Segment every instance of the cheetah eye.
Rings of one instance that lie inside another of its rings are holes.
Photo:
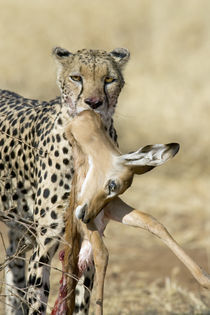
[[[107,84],[114,82],[116,80],[112,77],[106,77],[104,81],[105,81],[106,85]]]
[[[70,78],[74,81],[79,82],[83,81],[82,80],[81,76],[77,75],[72,75],[74,76],[70,76]]]

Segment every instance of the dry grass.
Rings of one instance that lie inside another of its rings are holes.
[[[128,47],[131,52],[131,60],[125,72],[126,86],[121,96],[115,118],[123,151],[134,149],[141,145],[152,143],[176,141],[181,142],[181,151],[177,157],[166,165],[136,180],[129,192],[123,198],[142,210],[147,211],[160,219],[169,229],[175,237],[200,264],[210,270],[209,238],[210,222],[209,208],[210,200],[209,192],[210,188],[209,138],[210,130],[209,118],[210,114],[210,60],[209,56],[210,44],[210,0],[187,0],[183,1],[163,0],[104,1],[94,0],[85,1],[67,0],[28,1],[24,0],[0,0],[0,70],[0,87],[12,90],[31,98],[50,99],[59,93],[55,88],[55,69],[50,53],[52,47],[60,45],[73,51],[83,47],[92,48],[111,49],[117,47]],[[110,252],[110,261],[106,285],[105,314],[210,314],[209,294],[199,288],[185,269],[163,245],[145,232],[111,224],[106,233],[107,237],[106,242]],[[56,295],[58,287],[58,274],[52,290]]]

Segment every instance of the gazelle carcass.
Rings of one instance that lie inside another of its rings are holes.
[[[78,114],[67,127],[66,135],[72,144],[75,167],[78,171],[74,176],[73,183],[73,188],[70,198],[70,205],[66,217],[66,240],[69,245],[66,245],[62,257],[64,271],[73,274],[74,278],[67,278],[64,273],[62,280],[62,290],[65,289],[65,294],[59,297],[53,310],[52,314],[72,314],[74,309],[74,303],[75,297],[74,292],[76,280],[89,265],[94,261],[96,272],[97,289],[96,296],[96,314],[103,314],[103,295],[104,281],[108,259],[108,252],[104,244],[102,237],[105,228],[110,219],[129,225],[142,228],[147,230],[161,239],[175,254],[185,265],[200,284],[206,288],[210,288],[210,278],[181,248],[173,239],[164,226],[153,217],[143,212],[136,210],[121,200],[118,196],[124,192],[131,185],[134,174],[142,174],[164,163],[175,155],[179,149],[179,145],[175,143],[150,145],[144,147],[135,152],[127,154],[121,154],[119,150],[107,136],[100,118],[94,111],[86,110]]]

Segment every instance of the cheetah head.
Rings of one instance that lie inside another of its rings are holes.
[[[130,54],[127,49],[119,48],[109,52],[97,50],[89,50],[85,49],[72,53],[64,49],[58,47],[53,50],[53,54],[56,60],[58,66],[57,75],[57,82],[61,92],[62,101],[69,109],[71,115],[74,115],[86,109],[91,109],[99,113],[104,119],[109,118],[113,115],[119,94],[124,84],[122,69],[129,59]]]

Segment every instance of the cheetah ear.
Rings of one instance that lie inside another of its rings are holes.
[[[67,50],[60,47],[57,47],[53,49],[52,54],[56,59],[58,61],[61,63],[63,63],[71,56],[73,56],[73,54]]]
[[[130,52],[125,48],[117,48],[110,52],[110,54],[111,56],[117,64],[121,67],[123,67],[128,61],[130,57]]]

